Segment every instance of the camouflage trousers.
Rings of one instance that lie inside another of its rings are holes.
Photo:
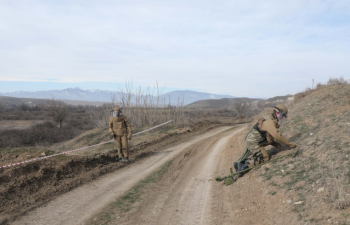
[[[260,163],[264,161],[269,161],[270,158],[269,155],[264,147],[260,145],[246,145],[245,151],[243,153],[241,157],[238,161],[240,164],[240,162],[244,162],[249,163],[249,167],[251,167]]]
[[[126,159],[128,156],[128,142],[127,135],[123,135],[123,136],[116,135],[115,138],[114,136],[117,146],[118,157],[121,158],[125,157]]]

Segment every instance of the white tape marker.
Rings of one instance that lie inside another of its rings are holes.
[[[94,147],[102,145],[108,143],[115,141],[113,140],[109,141],[108,141],[93,145],[80,148],[63,152],[51,155],[38,158],[27,160],[20,162],[7,165],[1,166],[0,169],[10,167],[27,163],[39,160],[41,160],[52,157],[69,153],[78,151],[83,150]],[[173,121],[174,120],[171,120],[166,122],[151,128],[145,130],[137,133],[133,134],[133,136],[149,131],[164,125],[169,123]]]

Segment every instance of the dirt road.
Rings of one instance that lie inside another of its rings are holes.
[[[225,186],[221,183],[215,181],[215,177],[227,175],[233,160],[239,157],[243,148],[244,130],[244,125],[236,128],[228,127],[220,127],[198,136],[188,141],[170,148],[165,148],[162,152],[126,167],[113,173],[106,175],[91,183],[80,187],[57,198],[43,207],[39,208],[16,221],[12,224],[87,224],[92,222],[95,215],[110,203],[114,201],[139,181],[156,170],[170,159],[174,160],[160,181],[150,185],[143,195],[142,200],[136,203],[129,212],[117,212],[112,216],[111,224],[167,224],[171,225],[218,224],[299,224],[286,203],[288,196],[278,192],[273,195],[269,194],[271,190],[262,183],[253,171],[246,175],[231,186]]]
[[[107,204],[114,200],[128,190],[140,180],[154,171],[167,161],[179,155],[184,154],[187,150],[198,146],[211,146],[212,150],[206,147],[206,153],[199,151],[204,161],[197,163],[196,170],[192,170],[188,174],[187,179],[196,181],[205,180],[214,176],[212,173],[216,163],[217,156],[225,143],[235,132],[223,132],[231,127],[221,127],[199,136],[179,145],[166,149],[162,152],[156,155],[117,171],[102,177],[94,182],[76,189],[59,197],[43,207],[39,208],[16,221],[12,224],[84,224],[84,221],[88,220],[92,215],[100,210]],[[196,211],[204,205],[208,194],[210,190],[210,186],[208,182],[204,182],[204,186],[202,186],[194,198],[201,201],[201,206],[197,207]],[[185,187],[184,193],[191,193],[196,190],[192,190],[195,183],[191,182]],[[204,215],[205,211],[201,211],[198,215]],[[197,170],[201,175],[195,175]],[[192,204],[196,204],[195,200]]]

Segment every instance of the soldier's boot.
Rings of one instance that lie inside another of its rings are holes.
[[[233,166],[235,170],[235,172],[238,172],[238,162],[233,162]]]
[[[238,168],[237,172],[243,171],[244,170],[248,168],[249,168],[249,163],[241,162],[239,163],[238,164]],[[238,177],[242,177],[244,174],[245,173],[240,173],[239,172]]]
[[[123,156],[122,161],[123,162],[127,162],[125,163],[129,162],[129,161],[128,157],[126,157],[124,158]]]

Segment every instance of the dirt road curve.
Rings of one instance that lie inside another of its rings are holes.
[[[226,131],[231,127],[221,127],[213,130],[174,147],[166,149],[162,152],[156,155],[117,171],[102,177],[94,182],[76,189],[59,197],[43,207],[39,208],[16,221],[12,224],[83,224],[94,214],[128,190],[140,180],[150,174],[170,159],[175,159],[174,163],[178,166],[182,164],[182,158],[189,158],[192,160],[187,160],[182,169],[178,168],[174,172],[178,178],[175,183],[158,193],[158,198],[153,198],[153,206],[152,213],[145,212],[147,215],[140,214],[135,220],[141,219],[145,224],[145,220],[152,221],[153,225],[157,220],[157,224],[206,224],[210,209],[210,196],[212,185],[215,181],[215,171],[219,158],[220,153],[230,138],[238,131],[243,129],[243,127],[234,130]],[[124,221],[125,223],[136,224],[130,221]],[[162,189],[162,185],[157,188]],[[166,200],[162,199],[165,195]]]

